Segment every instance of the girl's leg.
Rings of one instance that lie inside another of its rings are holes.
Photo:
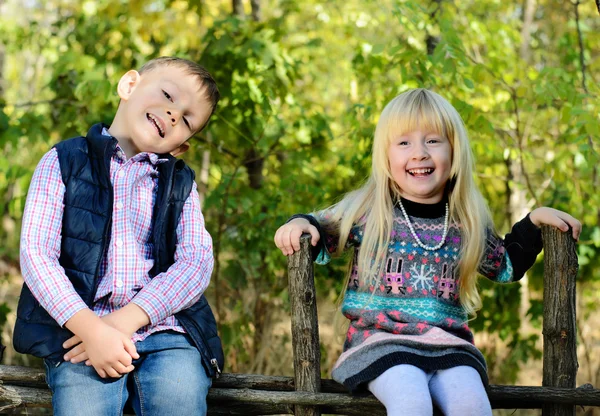
[[[141,359],[133,361],[136,368],[133,375],[134,384],[132,394],[132,405],[137,415],[156,415],[167,416],[194,415],[205,416],[207,411],[206,397],[212,381],[206,374],[202,364],[200,353],[193,344],[189,336],[171,331],[154,333],[143,341],[136,343],[136,347]]]
[[[424,371],[414,366],[408,365],[398,365],[389,369],[368,384],[368,388],[379,401],[386,407],[387,415],[392,416],[410,415],[413,416],[431,416],[433,412],[431,395],[429,393],[428,381],[429,377]]]
[[[459,366],[449,369],[436,371],[429,382],[429,390],[434,401],[441,409],[446,416],[492,416],[492,411],[491,406],[480,376],[476,370],[468,366]]]
[[[83,416],[118,416],[123,414],[123,410],[128,394],[126,386],[128,375],[124,375],[120,378],[110,378],[104,379],[100,378],[92,366],[87,366],[83,363],[75,364],[68,362],[63,362],[56,367],[56,363],[45,361],[46,373],[46,380],[53,394],[52,398],[53,412],[54,416],[69,416],[75,414]]]

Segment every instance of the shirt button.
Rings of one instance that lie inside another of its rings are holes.
[[[122,178],[125,176],[125,172],[122,170],[121,169],[118,173],[118,175],[121,179]]]
[[[121,202],[117,202],[116,207],[116,208],[120,210],[121,209],[123,208],[123,203]]]
[[[121,279],[118,279],[116,282],[116,286],[120,288],[121,287],[122,287],[124,283],[123,282]]]
[[[122,239],[118,239],[116,242],[117,247],[122,247],[123,245],[123,241]]]

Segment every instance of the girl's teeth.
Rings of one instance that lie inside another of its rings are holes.
[[[429,168],[425,169],[413,169],[409,171],[412,174],[426,174],[431,172],[431,169]]]

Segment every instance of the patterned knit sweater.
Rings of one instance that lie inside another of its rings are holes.
[[[460,303],[457,269],[461,244],[460,225],[451,224],[444,244],[437,250],[425,250],[417,244],[399,208],[395,207],[395,217],[384,272],[377,284],[364,288],[359,284],[356,262],[363,234],[362,226],[353,227],[349,236],[348,245],[356,249],[349,283],[341,311],[350,321],[343,352],[332,370],[332,377],[353,391],[358,390],[393,366],[401,364],[412,364],[429,372],[461,365],[471,366],[478,371],[483,381],[487,386],[487,373],[485,359],[473,343],[473,336],[467,324],[467,315]],[[518,280],[533,263],[542,246],[540,230],[527,217],[516,224],[504,240],[490,233],[479,273],[494,281],[506,283]],[[442,239],[444,226],[445,201],[430,205],[416,203],[403,199],[402,202],[418,237],[425,245],[434,246]],[[309,216],[301,215],[318,228],[322,238],[317,263],[323,264],[329,261],[329,253],[336,251],[339,236],[324,232],[320,225],[329,213],[325,210]]]

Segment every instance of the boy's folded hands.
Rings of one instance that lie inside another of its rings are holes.
[[[88,366],[92,365],[100,377],[119,377],[133,370],[132,360],[139,358],[134,344],[131,340],[131,336],[138,328],[134,327],[132,320],[123,319],[123,309],[99,318],[95,316],[87,316],[88,321],[86,325],[80,325],[75,335],[63,343],[64,348],[69,350],[64,356],[65,360],[75,364],[83,362]]]

